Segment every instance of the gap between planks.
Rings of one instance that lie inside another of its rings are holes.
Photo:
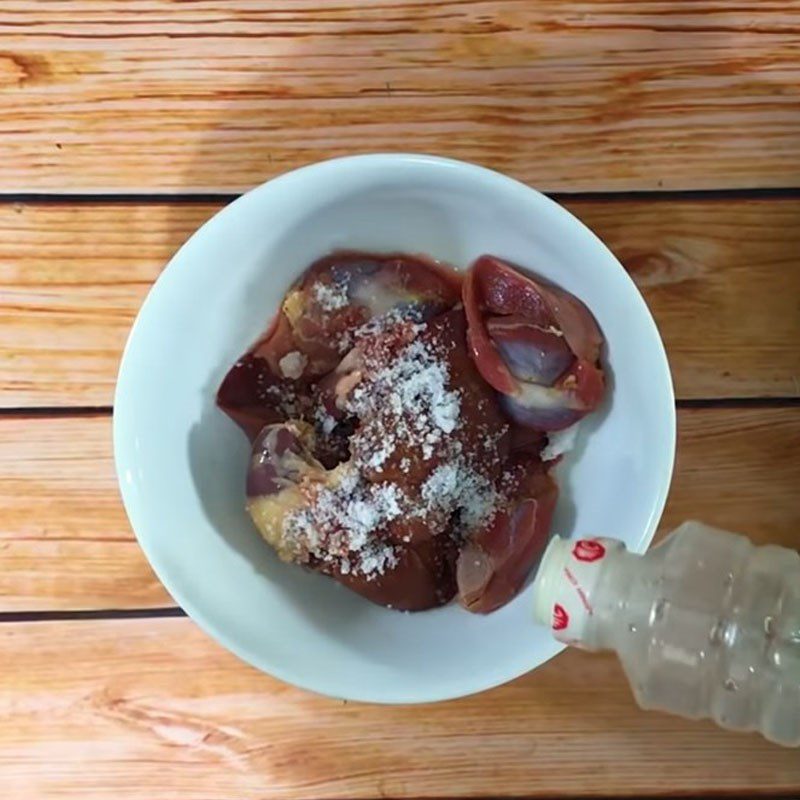
[[[45,205],[50,204],[122,205],[130,203],[141,204],[197,204],[230,203],[242,196],[243,192],[89,192],[4,192],[0,189],[0,205],[20,203]],[[650,200],[655,201],[705,200],[790,199],[800,197],[800,185],[783,187],[679,190],[662,189],[652,190],[585,191],[572,191],[542,192],[557,202],[579,201],[608,202],[617,202]]]
[[[674,405],[678,409],[709,409],[713,408],[726,409],[736,409],[783,408],[800,406],[800,396],[795,397],[757,397],[725,398],[677,398]],[[19,407],[0,408],[0,417],[42,418],[97,417],[113,415],[113,406],[23,406]]]
[[[0,612],[0,624],[38,622],[71,621],[122,620],[131,619],[166,618],[184,617],[188,616],[184,610],[177,606],[158,608],[78,610],[40,611]]]

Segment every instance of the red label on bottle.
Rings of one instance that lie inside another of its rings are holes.
[[[579,561],[592,562],[600,559],[604,557],[606,552],[605,548],[600,542],[593,540],[579,540],[575,545],[572,552],[573,556]]]
[[[555,603],[553,610],[553,617],[552,626],[553,630],[562,630],[566,628],[569,622],[569,615],[561,604]]]

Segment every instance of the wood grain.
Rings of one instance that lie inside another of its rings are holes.
[[[72,418],[0,418],[0,611],[130,608],[172,606],[171,599],[153,575],[133,537],[118,497],[111,454],[110,419],[101,416]],[[796,499],[800,478],[800,407],[781,409],[685,409],[680,411],[677,468],[661,530],[669,530],[689,517],[748,534],[761,543],[773,542],[800,549],[800,507]]]
[[[0,419],[0,610],[73,609],[98,609],[128,607],[154,607],[174,604],[153,574],[130,529],[119,496],[113,462],[110,418],[105,415],[58,418],[13,417]]]
[[[800,791],[800,763],[796,751],[778,748],[757,737],[723,732],[705,724],[637,710],[617,662],[612,657],[570,652],[506,687],[459,701],[413,708],[368,706],[324,699],[283,685],[243,665],[209,640],[188,619],[162,619],[0,625],[0,649],[6,660],[0,684],[0,780],[7,800],[66,798],[78,800],[179,800],[412,797],[626,795],[742,792],[746,794]]]
[[[173,252],[219,206],[70,204],[66,205],[27,205],[0,203],[0,365],[2,406],[11,407],[50,406],[102,406],[111,404],[119,360],[130,327],[149,288]]]
[[[731,3],[727,0],[593,0],[526,2],[515,0],[453,0],[435,3],[393,0],[325,4],[309,1],[202,0],[189,3],[155,0],[111,4],[78,0],[4,0],[0,14],[0,188],[7,192],[239,190],[297,165],[340,154],[401,149],[453,155],[495,167],[547,190],[582,190],[798,186],[800,176],[800,1]]]
[[[627,200],[572,200],[566,205],[603,237],[631,271],[655,316],[667,348],[679,398],[764,397],[800,397],[800,199],[645,199]],[[104,406],[111,404],[120,353],[140,303],[164,264],[191,231],[220,207],[212,204],[0,204],[0,407]]]
[[[595,230],[628,269],[652,310],[667,349],[678,398],[777,397],[800,397],[800,199],[732,200],[724,197],[704,200],[627,200],[616,202],[569,202],[565,205]]]

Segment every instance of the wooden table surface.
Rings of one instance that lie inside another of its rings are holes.
[[[138,800],[739,795],[800,795],[800,752],[780,749],[759,739],[636,709],[615,658],[569,652],[519,681],[476,697],[422,708],[383,708],[336,702],[293,689],[240,663],[196,628],[157,582],[138,548],[120,505],[109,444],[112,395],[121,348],[141,300],[169,256],[193,229],[239,192],[286,169],[333,155],[380,150],[416,150],[465,158],[496,168],[551,193],[596,230],[630,270],[659,322],[674,372],[680,413],[677,467],[662,530],[690,517],[747,532],[758,542],[800,546],[800,4],[797,0],[175,0],[1,0],[0,22],[0,797]]]

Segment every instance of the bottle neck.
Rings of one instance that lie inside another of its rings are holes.
[[[596,613],[596,601],[599,587],[607,583],[611,572],[616,573],[621,566],[620,562],[632,558],[621,541],[605,538],[570,540],[554,537],[545,552],[534,583],[534,615],[538,622],[549,627],[556,639],[566,644],[592,650],[609,648],[613,646],[604,625]]]

